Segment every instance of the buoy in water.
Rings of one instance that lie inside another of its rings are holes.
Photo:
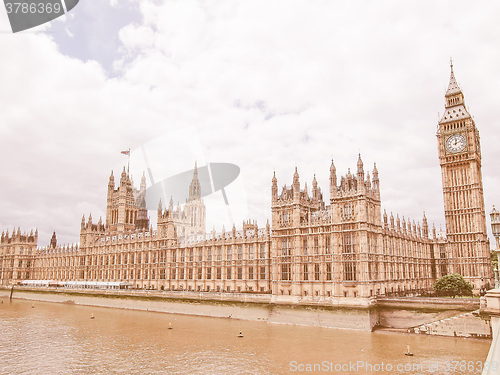
[[[240,331],[237,337],[242,338],[244,337],[241,330]]]
[[[32,304],[32,308],[35,308],[35,306],[36,305]]]
[[[95,317],[93,313],[92,312],[90,319],[95,319]]]
[[[173,329],[172,323],[169,323],[168,329],[170,330]]]
[[[411,346],[407,345],[407,352],[404,354],[407,356],[413,356],[413,353],[410,352],[410,347]]]

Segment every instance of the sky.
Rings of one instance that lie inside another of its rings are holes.
[[[271,179],[275,170],[279,188],[290,184],[297,166],[302,188],[307,181],[310,190],[314,174],[329,203],[329,169],[332,158],[339,177],[355,170],[359,153],[370,175],[375,162],[379,172],[382,209],[420,223],[424,210],[431,225],[444,229],[443,196],[436,135],[437,126],[450,76],[450,57],[453,57],[454,72],[481,137],[483,178],[486,214],[500,201],[498,163],[500,158],[498,122],[500,47],[500,3],[486,0],[477,7],[466,1],[371,1],[289,0],[285,1],[137,0],[82,0],[68,15],[32,29],[12,34],[6,13],[0,10],[0,198],[0,232],[20,227],[22,231],[39,230],[39,246],[48,245],[52,232],[56,231],[59,243],[78,243],[81,218],[92,214],[94,222],[105,215],[108,178],[112,169],[116,178],[127,163],[127,157],[119,152],[131,148],[130,169],[137,186],[145,167],[145,155],[157,178],[171,176],[211,162],[232,163],[240,167],[240,175],[226,189],[229,205],[225,206],[221,191],[204,197],[207,208],[207,231],[242,226],[242,220],[255,220],[262,227],[270,217]],[[149,207],[153,221],[157,207]]]

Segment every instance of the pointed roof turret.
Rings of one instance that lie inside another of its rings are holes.
[[[113,172],[112,170],[109,178],[109,180],[108,185],[109,189],[114,189],[114,177]]]
[[[294,197],[297,198],[298,198],[300,194],[300,190],[299,175],[297,169],[297,167],[295,167],[295,171],[293,177],[293,185],[292,185]]]
[[[422,230],[423,231],[422,235],[427,238],[428,238],[428,222],[424,211],[423,217]]]
[[[143,174],[141,178],[140,189],[142,191],[144,191],[146,188],[146,178],[145,173],[143,170]]]
[[[460,93],[461,93],[461,90],[455,78],[453,68],[453,62],[451,58],[450,61],[450,65],[451,71],[450,76],[450,80],[447,91],[445,95],[446,97]]]
[[[453,64],[451,60],[450,62],[451,72],[449,85],[445,95],[445,111],[440,121],[439,122],[440,124],[468,119],[471,119],[471,117],[467,110],[465,106],[464,100],[464,96],[455,78],[453,68]]]
[[[332,173],[336,173],[336,170],[333,159],[332,160],[330,168],[330,172]]]
[[[336,173],[336,169],[332,158],[332,162],[330,168],[330,193],[332,198],[336,193],[337,181]]]
[[[295,171],[293,177],[293,182],[294,184],[299,182],[299,176],[297,168],[297,166],[295,166]]]
[[[56,234],[55,231],[54,231],[50,241],[50,247],[52,248],[56,248],[57,244]]]
[[[272,200],[274,204],[276,202],[278,198],[278,194],[277,179],[274,171],[272,181]]]
[[[363,163],[359,152],[358,156],[358,160],[357,163],[358,173],[363,171]]]
[[[199,199],[201,198],[201,188],[200,183],[198,178],[197,161],[195,161],[194,171],[193,174],[193,178],[189,188],[189,196],[188,201]]]

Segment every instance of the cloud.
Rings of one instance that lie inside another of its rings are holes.
[[[500,6],[491,1],[472,9],[465,1],[373,2],[290,1],[286,2],[201,1],[128,2],[121,14],[113,2],[99,14],[94,4],[75,8],[74,17],[60,24],[75,36],[69,49],[59,33],[2,35],[5,54],[0,64],[3,89],[0,98],[0,193],[6,202],[0,213],[0,226],[40,227],[43,243],[55,229],[63,242],[77,242],[81,216],[91,210],[95,219],[104,214],[106,187],[110,169],[125,162],[118,151],[135,147],[177,129],[196,127],[207,161],[239,164],[251,218],[263,225],[270,216],[270,182],[275,169],[279,185],[290,184],[297,164],[302,185],[307,180],[309,188],[315,173],[326,200],[329,196],[328,174],[332,157],[339,175],[354,170],[359,152],[370,172],[375,161],[379,170],[383,208],[420,221],[424,209],[430,222],[445,227],[436,136],[437,114],[444,110],[444,96],[449,76],[449,56],[455,59],[455,72],[482,137],[483,171],[487,212],[500,197],[495,188],[497,182],[498,138],[496,127],[496,103],[500,101],[498,67],[500,60],[498,41],[500,30],[495,19]],[[222,224],[209,218],[206,228],[220,230]],[[105,18],[114,26],[103,27]]]

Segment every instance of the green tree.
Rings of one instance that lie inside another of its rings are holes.
[[[472,295],[473,285],[465,280],[460,274],[454,273],[443,276],[437,280],[434,284],[434,288],[435,292],[439,295],[446,296],[453,296],[460,295],[458,296],[467,295]]]

